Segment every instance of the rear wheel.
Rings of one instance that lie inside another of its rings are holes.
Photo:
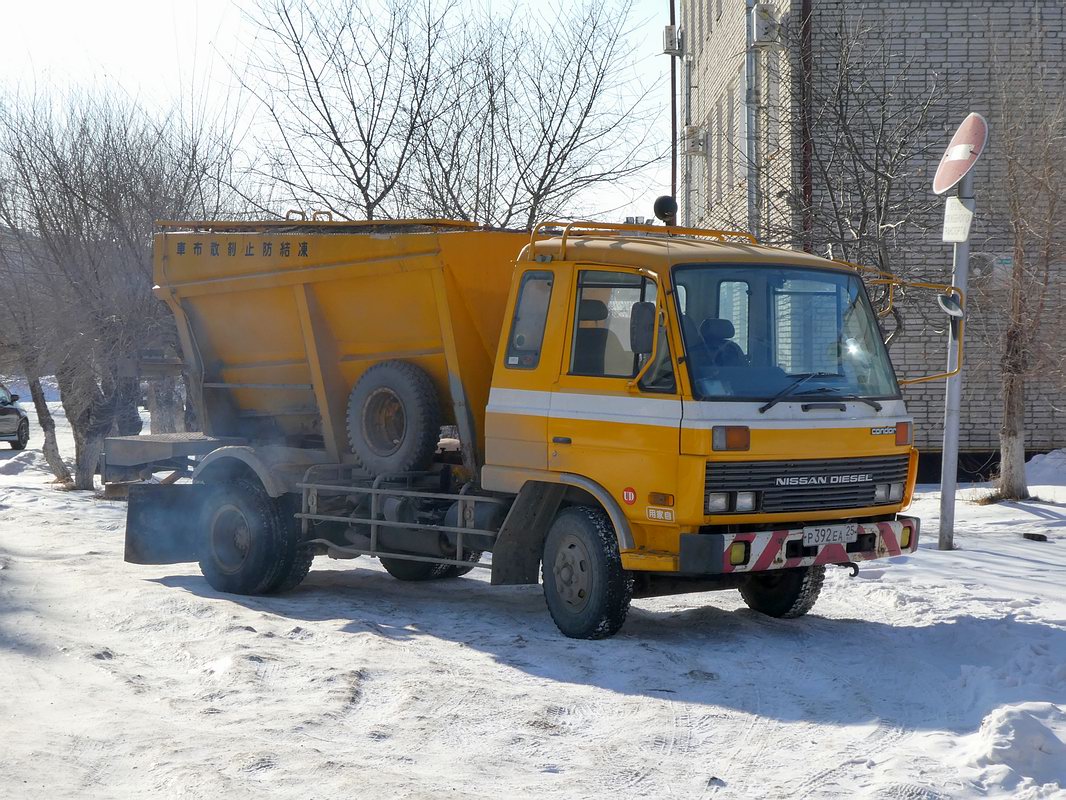
[[[769,571],[752,575],[739,591],[749,608],[772,617],[783,618],[796,618],[804,615],[812,609],[820,593],[824,580],[825,566],[812,566],[807,568]]]
[[[409,582],[417,582],[441,579],[446,576],[446,571],[450,569],[450,565],[403,559],[390,558],[382,556],[380,560],[386,571],[393,577],[399,580]]]
[[[622,627],[629,608],[633,587],[632,575],[622,568],[615,532],[607,515],[602,509],[589,506],[574,506],[559,512],[545,540],[542,567],[542,574],[545,598],[550,614],[561,632],[571,638],[600,639],[612,636]]]
[[[10,443],[13,450],[24,450],[28,444],[29,438],[29,425],[27,420],[23,419],[19,423],[16,434],[16,439]]]
[[[483,554],[481,551],[464,551],[464,555],[461,560],[469,562],[471,566],[467,566],[445,565],[446,569],[440,577],[444,579],[461,577],[471,572],[475,567],[472,565],[480,562]]]
[[[270,497],[257,481],[240,479],[231,483],[219,484],[209,494],[202,511],[201,536],[198,549],[200,569],[211,586],[219,591],[238,594],[261,594],[286,591],[295,587],[307,576],[313,553],[299,546],[299,529],[291,515],[284,512],[282,502]]]

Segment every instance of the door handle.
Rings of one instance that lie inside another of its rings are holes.
[[[552,440],[554,444],[571,444],[572,442],[571,437],[561,436],[555,436]]]

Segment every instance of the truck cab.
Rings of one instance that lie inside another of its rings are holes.
[[[910,502],[918,463],[907,412],[864,282],[853,267],[802,253],[758,246],[747,239],[667,236],[596,229],[532,242],[518,260],[508,311],[511,329],[499,348],[486,418],[486,461],[481,480],[486,489],[517,492],[524,482],[568,474],[586,479],[611,498],[628,531],[619,545],[622,567],[631,571],[693,575],[743,573],[858,561],[914,551],[918,540],[918,520],[898,516]]]

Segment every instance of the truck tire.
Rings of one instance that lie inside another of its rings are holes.
[[[563,510],[556,516],[546,538],[542,563],[542,574],[546,604],[559,630],[569,638],[602,639],[614,635],[621,627],[627,615],[633,591],[633,575],[622,568],[615,532],[607,515],[602,509],[590,506],[573,506]]]
[[[471,572],[475,568],[472,566],[467,566],[445,565],[446,569],[441,576],[442,579],[456,578],[461,577]],[[480,551],[468,551],[464,549],[464,555],[462,560],[475,564],[481,561],[483,553]]]
[[[309,570],[312,552],[299,546],[299,529],[291,515],[284,513],[280,502],[270,497],[258,481],[242,479],[216,485],[205,500],[202,511],[201,537],[198,546],[200,568],[208,583],[218,591],[237,594],[263,594],[290,590],[301,582]]]
[[[440,401],[432,381],[423,369],[408,362],[392,360],[374,365],[363,374],[350,394],[347,412],[347,427],[350,446],[364,467],[373,475],[404,473],[427,469],[438,446],[441,423]]]
[[[806,614],[812,609],[820,593],[824,581],[825,567],[820,565],[806,568],[770,571],[753,575],[748,580],[739,590],[749,608],[772,617],[781,618],[797,618]]]
[[[450,569],[450,565],[402,559],[394,559],[382,556],[379,559],[387,572],[396,579],[407,582],[419,582],[440,579],[446,577],[446,571]]]

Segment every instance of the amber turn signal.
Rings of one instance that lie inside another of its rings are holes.
[[[649,505],[673,507],[675,502],[673,494],[668,494],[656,492],[650,492],[648,498]]]
[[[712,430],[712,449],[718,451],[745,451],[750,449],[750,429],[746,426],[714,426]]]
[[[910,445],[912,441],[912,431],[910,422],[899,422],[896,426],[895,442],[896,446],[903,446]]]

